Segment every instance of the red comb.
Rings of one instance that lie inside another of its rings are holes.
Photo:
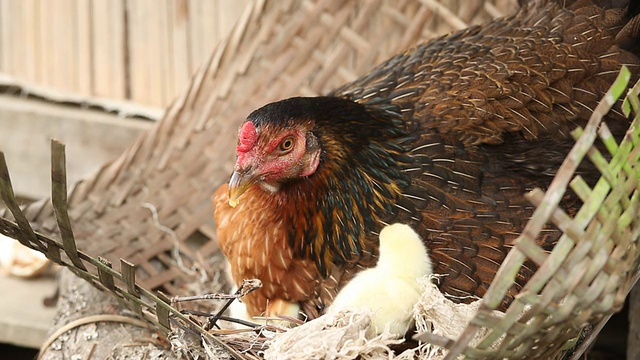
[[[246,152],[250,150],[254,146],[256,142],[258,137],[256,129],[254,125],[251,121],[247,121],[240,128],[238,137],[239,139],[239,143],[237,147],[237,152]]]

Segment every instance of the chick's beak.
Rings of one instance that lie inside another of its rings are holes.
[[[236,169],[233,173],[230,180],[228,185],[229,191],[228,195],[229,201],[229,205],[232,207],[236,207],[239,202],[239,197],[251,186],[256,183],[259,177],[253,169],[249,168],[247,169]]]

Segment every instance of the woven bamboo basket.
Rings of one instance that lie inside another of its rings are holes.
[[[249,343],[207,331],[203,325],[184,315],[168,298],[172,296],[226,291],[220,254],[212,226],[211,194],[231,173],[236,129],[247,113],[265,103],[296,95],[317,96],[357,77],[396,52],[441,33],[466,27],[469,23],[479,23],[514,10],[514,1],[390,1],[342,2],[311,0],[305,1],[252,1],[229,37],[215,49],[208,64],[195,75],[189,89],[173,103],[159,123],[141,137],[123,155],[67,190],[63,144],[52,141],[52,197],[20,208],[16,202],[4,158],[0,156],[0,193],[8,211],[0,217],[0,232],[46,254],[48,258],[67,267],[102,290],[116,296],[121,302],[168,337],[178,329],[188,329],[202,335],[203,344],[217,344],[241,359],[259,355],[242,347]],[[443,348],[450,359],[462,354],[469,358],[558,358],[567,348],[566,341],[578,337],[583,327],[600,323],[621,307],[638,274],[639,200],[640,158],[638,117],[623,142],[617,145],[600,121],[624,85],[618,85],[602,102],[586,128],[575,131],[577,143],[546,194],[538,190],[526,195],[538,208],[506,260],[478,312],[457,340],[428,333],[417,335],[420,340]],[[525,258],[541,267],[503,317],[493,313]],[[533,240],[546,222],[553,222],[565,235],[550,255],[536,246]],[[603,176],[593,190],[573,174],[576,166],[586,156],[597,165]],[[585,203],[573,218],[557,206],[561,196],[570,187]],[[601,140],[613,157],[608,162],[593,144]],[[625,104],[638,113],[637,89]],[[479,332],[485,334],[481,342],[471,347],[470,340]]]

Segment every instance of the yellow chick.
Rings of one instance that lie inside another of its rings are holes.
[[[369,308],[373,313],[372,321],[369,335],[380,335],[389,325],[389,332],[402,338],[413,324],[413,307],[419,300],[421,296],[421,290],[417,280],[432,273],[432,265],[423,241],[415,231],[407,225],[397,223],[384,227],[379,235],[380,243],[378,264],[374,267],[360,272],[338,293],[328,311],[337,311],[349,308]]]

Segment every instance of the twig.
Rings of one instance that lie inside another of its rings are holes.
[[[198,300],[228,300],[220,310],[214,315],[210,316],[209,320],[203,328],[208,331],[215,327],[219,328],[216,324],[218,320],[223,319],[222,315],[236,299],[243,297],[253,291],[262,287],[261,281],[257,279],[244,280],[244,281],[234,294],[205,294],[192,296],[174,297],[171,300],[172,303]],[[241,323],[239,319],[228,320],[225,316],[225,320]],[[248,326],[255,326],[250,322]]]
[[[215,316],[211,317],[208,322],[204,327],[205,330],[211,330],[214,326],[219,328],[216,323],[222,315],[230,306],[236,299],[243,297],[253,291],[257,289],[262,287],[261,281],[257,279],[251,279],[249,280],[244,280],[242,284],[235,293],[238,296],[235,298],[229,299],[225,304],[218,312]]]
[[[217,293],[196,295],[192,296],[177,296],[170,299],[172,303],[191,301],[204,300],[220,300],[235,299],[243,297],[249,293],[257,289],[262,287],[261,281],[257,279],[244,280],[243,283],[234,294],[221,294]]]
[[[220,315],[218,319],[239,324],[252,328],[257,328],[262,325],[256,324],[251,322],[236,318],[228,317],[229,316]],[[207,317],[213,316],[212,314],[207,312],[195,310],[187,309],[182,309],[181,313],[189,315]]]
[[[194,276],[195,274],[193,270],[187,268],[184,264],[182,257],[180,248],[180,244],[177,236],[173,230],[168,227],[161,224],[159,220],[157,209],[152,203],[145,202],[141,206],[148,209],[151,211],[154,224],[158,229],[164,232],[170,236],[174,245],[172,249],[172,254],[177,266],[184,272],[190,275]]]

